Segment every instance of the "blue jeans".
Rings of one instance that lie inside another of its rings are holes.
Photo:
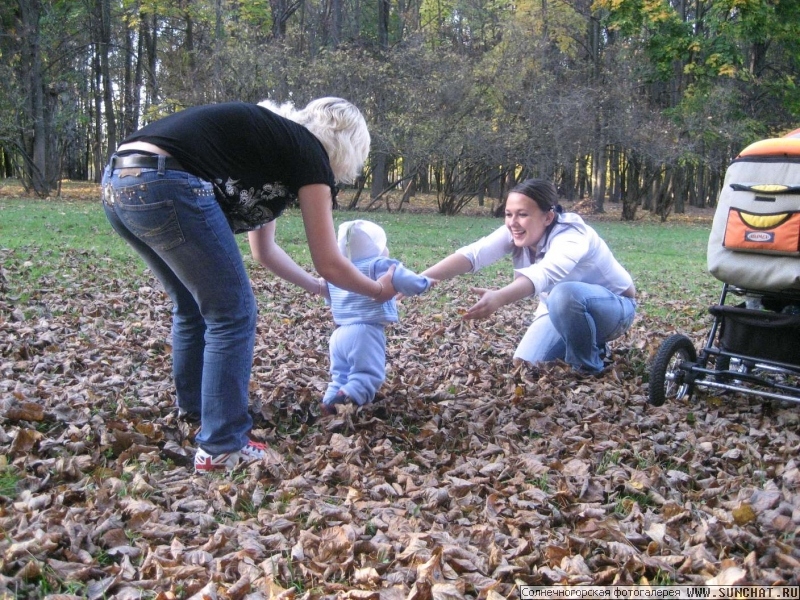
[[[257,312],[255,299],[238,245],[209,183],[184,171],[159,169],[106,169],[102,183],[104,209],[111,226],[142,258],[159,280],[172,300],[173,373],[179,409],[201,417],[201,429],[196,438],[198,445],[212,455],[239,450],[247,444],[252,421],[248,411],[248,391],[253,353]]]
[[[577,282],[565,282],[555,285],[545,301],[549,313],[537,316],[523,337],[514,356],[532,363],[543,362],[561,359],[580,370],[596,373],[604,369],[600,351],[605,343],[622,335],[630,328],[636,314],[636,303],[633,299],[614,294],[602,286]]]

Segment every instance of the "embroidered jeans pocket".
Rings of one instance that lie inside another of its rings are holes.
[[[171,250],[185,241],[172,198],[157,197],[146,183],[135,186],[115,190],[115,211],[127,228],[149,246],[156,250]],[[162,188],[167,186],[154,186]]]

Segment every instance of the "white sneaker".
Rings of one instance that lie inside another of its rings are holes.
[[[212,455],[208,453],[201,448],[198,448],[195,455],[195,473],[205,473],[222,470],[233,470],[238,466],[247,464],[267,458],[266,452],[267,448],[266,444],[261,443],[250,440],[240,451]]]

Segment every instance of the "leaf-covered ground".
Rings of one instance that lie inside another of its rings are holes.
[[[321,420],[316,406],[327,381],[327,341],[332,324],[324,304],[252,268],[260,312],[252,386],[253,437],[270,444],[272,461],[228,477],[193,474],[193,428],[177,418],[170,375],[169,302],[151,278],[120,273],[120,266],[96,255],[0,250],[0,529],[0,595],[23,598],[337,598],[407,600],[517,597],[517,584],[799,583],[800,568],[800,407],[741,396],[717,398],[701,392],[691,400],[653,408],[646,403],[648,362],[663,338],[677,328],[701,341],[706,325],[692,299],[663,301],[671,314],[669,323],[640,313],[631,332],[613,344],[614,366],[600,379],[580,380],[558,363],[541,370],[512,364],[511,356],[532,309],[520,303],[481,323],[463,323],[454,308],[436,313],[419,297],[402,302],[402,322],[388,332],[389,374],[376,404]],[[447,281],[430,294],[466,294]]]

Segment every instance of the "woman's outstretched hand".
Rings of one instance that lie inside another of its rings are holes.
[[[463,319],[483,319],[488,317],[504,304],[497,290],[482,288],[471,287],[470,291],[479,295],[480,299],[469,309],[462,316]]]
[[[467,319],[482,319],[486,318],[503,306],[510,304],[533,294],[535,290],[531,281],[527,277],[518,276],[511,284],[499,289],[492,289],[471,287],[470,291],[479,295],[480,299],[468,310],[463,314],[462,318]]]

